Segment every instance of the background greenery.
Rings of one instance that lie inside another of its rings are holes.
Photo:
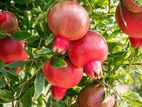
[[[15,13],[18,18],[19,22],[19,28],[17,33],[12,36],[15,40],[24,40],[26,44],[26,52],[30,55],[30,59],[24,62],[17,62],[10,64],[5,65],[0,61],[0,99],[1,107],[3,106],[3,103],[11,103],[13,107],[17,107],[21,106],[26,107],[30,107],[34,106],[41,107],[76,107],[75,101],[80,90],[88,84],[92,82],[102,81],[103,83],[108,85],[108,92],[112,91],[116,93],[116,107],[142,107],[142,98],[139,96],[142,96],[142,73],[141,69],[142,63],[142,49],[134,49],[129,42],[128,37],[122,33],[116,23],[115,18],[115,9],[119,2],[119,0],[77,0],[80,4],[84,6],[88,12],[90,17],[90,23],[89,30],[95,30],[101,33],[106,40],[109,46],[109,52],[108,59],[103,63],[104,79],[102,80],[92,80],[84,74],[84,76],[80,84],[72,89],[68,90],[68,91],[65,97],[62,101],[57,102],[51,98],[50,91],[50,84],[44,80],[43,71],[43,63],[49,59],[57,53],[52,53],[52,40],[54,39],[54,35],[52,33],[48,28],[47,23],[47,15],[50,8],[55,4],[64,0],[0,0],[0,8],[4,11],[11,11]],[[55,66],[64,66],[64,60],[58,58],[53,61]],[[15,73],[15,68],[18,64],[22,69],[19,77]],[[5,72],[4,67],[12,67],[13,69],[9,72]],[[114,87],[114,83],[115,79],[121,85],[116,88]],[[127,89],[125,93],[119,94],[116,90],[120,89],[118,90],[123,92],[123,89]],[[0,34],[0,38],[2,38],[6,35],[1,31]],[[59,55],[60,58],[62,58],[66,56]],[[54,62],[58,61],[60,63],[54,63]]]

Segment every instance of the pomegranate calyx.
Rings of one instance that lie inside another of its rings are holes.
[[[86,73],[89,77],[96,78],[97,77],[98,78],[102,78],[103,76],[102,67],[102,63],[99,61],[93,61],[89,63],[84,66],[84,69]]]
[[[60,100],[64,98],[62,97],[64,97],[66,93],[66,89],[64,88],[63,88],[56,86],[52,86],[51,89],[52,96],[54,99],[59,101]]]
[[[53,51],[61,54],[65,54],[66,51],[69,45],[69,41],[65,38],[60,36],[61,37],[56,37],[53,42]]]
[[[141,48],[142,46],[142,38],[129,38],[131,43],[134,48]]]

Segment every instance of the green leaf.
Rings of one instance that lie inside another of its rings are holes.
[[[14,92],[12,92],[8,90],[4,89],[0,89],[0,99],[6,101],[11,101],[14,97]]]
[[[54,35],[51,33],[45,41],[45,45],[48,46],[53,40],[54,39]]]
[[[5,64],[5,67],[16,68],[14,67],[21,66],[22,66],[26,63],[23,61],[16,61],[18,62],[14,62],[9,64]]]
[[[49,107],[68,107],[64,101],[58,101],[58,102],[52,99],[50,99],[49,102],[51,106]],[[49,103],[47,106],[48,107]]]
[[[52,66],[60,68],[61,67],[67,67],[67,65],[66,61],[61,58],[57,57],[59,58],[52,58],[51,61]]]
[[[7,71],[3,69],[0,69],[0,73],[7,77],[8,78],[15,81],[19,81],[19,80],[18,76],[11,72]]]
[[[0,39],[7,37],[6,36],[6,34],[5,33],[1,33],[0,31]]]
[[[34,94],[34,98],[37,99],[41,94],[43,90],[44,86],[45,83],[44,78],[43,72],[39,72],[41,73],[37,74],[36,78],[34,82],[35,90]]]
[[[22,97],[21,99],[22,107],[32,107],[32,97],[30,91],[27,91]]]
[[[12,39],[13,38],[16,40],[23,40],[31,36],[31,34],[29,32],[25,31],[19,31],[15,33],[12,35]]]
[[[126,94],[125,95],[124,93],[123,98],[127,101],[134,107],[138,107],[142,106],[142,99],[139,95],[138,93],[131,92]]]
[[[21,4],[28,4],[33,2],[35,0],[14,0],[16,3]]]

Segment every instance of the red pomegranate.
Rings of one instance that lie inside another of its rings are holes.
[[[123,4],[127,7],[128,10],[131,12],[133,12],[133,13],[141,13],[142,12],[142,5],[141,4],[140,5],[138,0],[137,1],[136,0],[122,0]],[[141,1],[140,2],[141,2]]]
[[[15,33],[17,31],[18,25],[18,21],[15,15],[16,14],[14,14],[11,12],[0,12],[0,27],[6,32],[10,34]]]
[[[80,92],[78,96],[77,103],[79,107],[113,107],[115,104],[115,97],[114,95],[110,95],[109,99],[105,101],[104,102],[104,97],[106,89],[104,86],[100,85],[92,85],[94,84],[90,85],[86,87]]]
[[[120,29],[130,37],[135,38],[142,38],[142,13],[136,14],[131,12],[127,10],[127,8],[122,5],[118,5],[116,11],[115,15],[117,24],[119,25]]]
[[[75,41],[71,41],[69,47],[68,51],[69,57],[73,64],[78,67],[84,67],[85,71],[86,72],[88,76],[92,77],[96,76],[94,77],[101,77],[103,76],[102,71],[102,62],[107,58],[108,52],[108,46],[105,40],[99,33],[91,31],[88,31],[86,35],[82,38],[78,40]]]
[[[56,86],[67,89],[71,88],[75,86],[81,81],[83,72],[83,69],[75,66],[71,63],[69,59],[65,59],[65,60],[67,63],[67,67],[63,67],[61,68],[55,67],[51,65],[50,61],[46,62],[44,66],[44,75],[47,81],[53,85]]]
[[[52,97],[56,100],[60,100],[64,97],[66,93],[66,89],[60,87],[54,86],[51,87],[51,91]]]
[[[0,39],[0,51],[1,49],[0,54],[0,61],[4,62],[5,63],[9,63],[17,61],[22,61],[26,60],[29,56],[28,55],[24,50],[24,42],[22,41],[17,41],[9,37],[5,37],[7,38]]]
[[[56,37],[54,41],[53,50],[58,52],[64,54],[68,46],[68,41],[73,40],[77,40],[83,37],[86,32],[87,32],[89,23],[89,17],[85,9],[79,4],[73,1],[64,1],[66,2],[59,3],[54,6],[50,11],[48,15],[48,25],[51,30],[55,35]]]

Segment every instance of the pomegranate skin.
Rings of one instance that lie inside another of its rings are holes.
[[[104,102],[102,101],[104,101],[104,97],[106,89],[104,86],[100,85],[90,85],[86,87],[79,93],[77,101],[77,103],[79,107],[113,107],[115,104],[115,99],[114,95],[112,95],[110,96],[108,101]]]
[[[124,4],[119,5],[117,6],[115,15],[116,21],[121,30],[130,37],[135,38],[142,38],[142,20],[141,22],[142,17],[142,13],[136,14],[131,12],[127,10],[127,8],[122,5]]]
[[[66,2],[59,3],[54,6],[49,12],[47,19],[48,21],[48,25],[50,29],[55,35],[57,38],[54,39],[55,42],[53,44],[53,51],[59,53],[63,54],[65,53],[67,48],[68,48],[68,42],[71,40],[77,40],[83,37],[87,31],[88,30],[89,22],[89,17],[87,11],[79,4],[73,1],[64,1]],[[64,46],[62,45],[60,44],[64,44]],[[57,39],[59,40],[56,40]]]
[[[11,34],[16,32],[18,28],[18,22],[17,18],[14,13],[10,12],[0,12],[0,25],[3,30],[8,33]]]
[[[102,67],[101,65],[103,61],[107,58],[108,52],[108,46],[106,42],[102,36],[98,33],[93,31],[88,31],[86,35],[82,38],[78,40],[74,41],[72,41],[70,42],[68,51],[69,57],[73,64],[78,67],[84,67],[85,71],[86,71],[87,75],[92,77],[96,74],[98,77],[102,77]]]
[[[142,38],[129,38],[131,43],[134,48],[142,48]]]
[[[62,97],[64,97],[66,93],[66,89],[60,87],[54,86],[52,86],[51,91],[52,97],[56,100],[60,100],[64,98]]]
[[[9,37],[5,37],[7,38],[0,39],[0,51],[1,49],[0,54],[0,60],[5,63],[11,63],[17,61],[22,61],[26,60],[29,56],[24,50],[24,42],[22,41],[17,41]]]
[[[59,3],[54,6],[50,11],[48,15],[48,25],[52,32],[57,36],[62,36],[70,40],[75,40],[79,39],[84,36],[85,33],[87,32],[89,23],[89,17],[85,9],[77,3],[72,1],[68,1],[60,3]]]
[[[53,85],[56,86],[67,89],[71,88],[75,86],[80,82],[82,78],[83,70],[80,66],[80,68],[75,66],[71,63],[69,59],[65,59],[65,60],[67,63],[67,67],[57,68],[58,67],[53,67],[50,62],[51,61],[46,62],[44,66],[44,75],[46,80]]]
[[[133,1],[135,0],[122,0],[123,3],[127,8],[130,12],[137,13],[141,13],[142,11],[142,7],[138,4],[135,2]]]

